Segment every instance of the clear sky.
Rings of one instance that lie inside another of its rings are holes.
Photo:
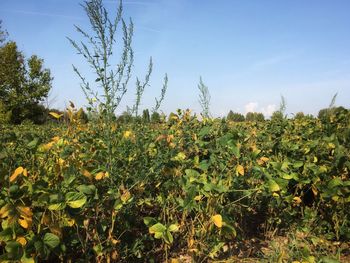
[[[131,105],[134,99],[136,75],[143,78],[147,70],[149,56],[153,57],[154,69],[151,79],[151,86],[146,89],[142,102],[142,107],[154,107],[154,99],[160,92],[164,75],[168,72],[169,80],[168,94],[161,108],[166,114],[179,108],[190,108],[199,113],[198,92],[197,84],[201,75],[204,82],[209,88],[211,96],[211,111],[214,116],[226,115],[231,110],[243,113],[250,111],[260,111],[268,115],[271,111],[278,109],[281,95],[285,96],[287,103],[287,112],[292,113],[300,111],[315,114],[320,109],[328,106],[334,94],[338,92],[337,104],[350,108],[350,0],[344,0],[157,0],[124,0],[124,18],[132,17],[135,25],[133,44],[135,55],[134,73],[124,102],[119,111],[125,110],[126,105]],[[89,30],[88,20],[78,0],[0,0],[0,18],[11,39],[17,42],[20,49],[28,56],[35,54],[44,59],[46,67],[50,68],[54,77],[52,95],[55,107],[63,108],[70,99],[80,106],[85,105],[86,101],[79,86],[79,81],[72,69],[72,63],[81,68],[86,76],[91,74],[87,66],[70,45],[66,36],[79,40],[79,35],[74,29],[74,24]],[[116,9],[117,1],[105,1],[105,5],[112,15]]]

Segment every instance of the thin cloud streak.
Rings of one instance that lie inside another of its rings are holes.
[[[272,57],[259,61],[255,62],[252,67],[254,69],[261,69],[265,67],[272,66],[276,65],[294,58],[296,57],[296,54],[290,54],[286,55],[280,55]]]
[[[84,20],[83,18],[59,14],[48,13],[40,12],[31,11],[21,10],[3,10],[1,11],[12,13],[22,14],[26,15],[39,16],[54,17],[67,19],[76,20]]]
[[[156,4],[153,2],[149,2],[133,1],[124,1],[121,3],[128,5],[141,5],[145,6],[147,5]],[[105,0],[104,3],[110,4],[114,4],[119,3],[119,1]]]
[[[141,26],[136,26],[136,30],[138,28],[141,30],[149,31],[151,32],[158,33],[162,33],[162,31],[149,27]]]

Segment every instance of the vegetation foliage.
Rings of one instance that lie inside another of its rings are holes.
[[[172,114],[169,121],[156,124],[150,123],[113,123],[111,142],[114,152],[114,173],[108,172],[108,149],[104,139],[103,122],[98,125],[90,123],[84,124],[77,118],[78,112],[72,105],[68,110],[69,126],[22,126],[4,126],[1,136],[0,205],[2,259],[27,261],[48,259],[52,261],[113,261],[142,262],[147,258],[156,262],[185,255],[192,257],[196,262],[229,257],[240,254],[251,257],[269,258],[271,252],[257,245],[254,250],[245,250],[243,244],[248,241],[284,236],[288,233],[296,233],[300,238],[292,244],[310,244],[302,248],[289,248],[296,253],[289,254],[280,247],[274,252],[286,260],[301,260],[326,257],[340,258],[349,249],[344,244],[350,240],[349,223],[350,182],[349,178],[350,160],[350,112],[342,112],[332,115],[332,121],[325,123],[317,119],[304,117],[288,120],[257,122],[236,122],[211,119],[200,121],[187,111]],[[329,250],[328,244],[338,241],[335,251]]]
[[[16,42],[10,41],[0,45],[0,123],[11,123],[18,124],[22,122],[23,120],[28,119],[36,123],[43,123],[47,113],[44,106],[39,103],[46,99],[51,88],[52,79],[50,71],[44,67],[44,61],[34,54],[30,58],[26,59],[23,53],[19,51]],[[0,28],[0,44],[5,41],[7,33]]]

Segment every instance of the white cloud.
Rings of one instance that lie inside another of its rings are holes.
[[[258,107],[258,103],[254,102],[250,102],[244,106],[245,110],[246,113],[251,112],[256,112],[256,110]]]
[[[275,104],[270,104],[265,107],[261,108],[261,112],[267,117],[269,117],[273,114],[272,113],[276,111],[277,107]]]
[[[264,107],[259,107],[259,104],[256,102],[249,102],[244,106],[245,112],[245,113],[252,112],[259,112],[263,113],[266,117],[270,117],[275,110],[276,112],[277,106],[274,104],[270,104]]]

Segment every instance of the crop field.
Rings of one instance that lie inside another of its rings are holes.
[[[16,126],[2,125],[0,136],[0,261],[10,262],[231,262],[349,262],[350,218],[350,115],[348,111],[332,114],[323,120],[306,116],[292,119],[283,118],[257,122],[237,122],[206,118],[200,121],[188,111],[180,111],[156,123],[138,121],[105,123],[99,120],[83,123],[76,118],[77,112],[72,106],[68,111],[69,122],[39,126],[28,124]]]

